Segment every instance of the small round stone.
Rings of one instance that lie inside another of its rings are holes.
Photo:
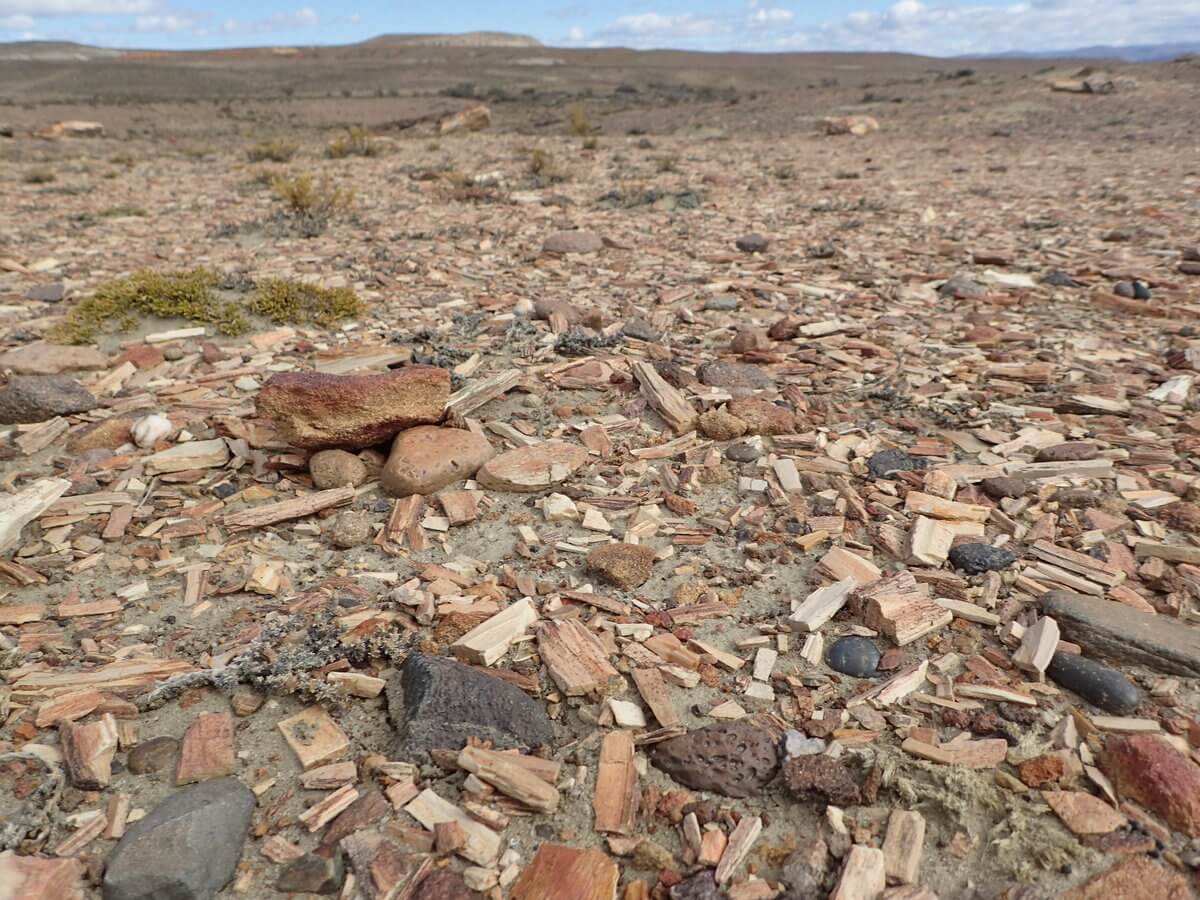
[[[1120,672],[1093,660],[1074,654],[1056,651],[1046,672],[1055,682],[1077,694],[1095,706],[1114,715],[1125,716],[1134,712],[1141,703],[1142,695],[1136,686]]]
[[[739,299],[737,295],[729,294],[723,294],[707,298],[704,305],[704,309],[708,311],[724,311],[728,312],[737,311],[739,304]]]
[[[851,635],[839,639],[830,646],[827,656],[827,662],[830,667],[837,671],[850,676],[863,678],[875,676],[882,655],[873,642],[863,637]]]
[[[1148,285],[1144,282],[1139,280],[1135,280],[1132,285],[1135,299],[1144,300],[1148,300],[1152,298],[1152,293]]]
[[[870,457],[867,464],[869,472],[873,478],[879,479],[890,478],[894,472],[925,469],[927,464],[923,458],[914,457],[902,450],[894,448],[888,448],[877,452]]]
[[[756,460],[761,456],[761,451],[752,444],[742,442],[733,444],[725,449],[725,457],[731,461],[742,463],[748,463]]]
[[[363,483],[367,476],[367,467],[355,454],[339,449],[317,451],[309,460],[309,470],[315,487],[322,490],[347,486],[356,487]]]
[[[954,546],[949,552],[949,560],[954,567],[970,575],[977,575],[989,571],[997,571],[1009,567],[1015,560],[1015,556],[1009,551],[982,543],[966,543]]]
[[[1113,288],[1113,293],[1124,298],[1133,299],[1135,296],[1135,290],[1133,284],[1129,282],[1122,281],[1115,284]]]

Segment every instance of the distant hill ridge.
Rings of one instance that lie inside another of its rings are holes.
[[[1161,44],[1120,46],[1100,45],[1077,48],[1038,52],[1011,51],[991,54],[965,56],[960,58],[1027,59],[1117,59],[1129,62],[1157,62],[1168,61],[1184,56],[1200,54],[1200,41]]]
[[[440,46],[517,47],[543,47],[542,42],[530,36],[501,32],[478,31],[459,34],[383,34],[360,43],[364,46]]]

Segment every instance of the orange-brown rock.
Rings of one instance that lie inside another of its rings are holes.
[[[1200,768],[1159,736],[1147,734],[1109,737],[1100,758],[1100,768],[1112,781],[1121,797],[1138,802],[1162,817],[1173,829],[1191,837],[1200,837]]]
[[[795,414],[785,407],[754,397],[738,397],[730,401],[727,407],[729,413],[747,424],[747,433],[765,435],[790,434],[800,431],[800,423]]]
[[[282,373],[269,379],[258,395],[257,408],[260,415],[272,418],[281,437],[294,446],[310,449],[341,448],[359,449],[383,443],[405,428],[441,421],[449,395],[450,379],[447,370],[425,366],[411,366],[379,374],[351,375],[332,375],[314,372]]]
[[[1152,861],[1147,856],[1130,856],[1105,872],[1094,877],[1084,884],[1058,895],[1058,900],[1192,900],[1193,895],[1184,876]]]

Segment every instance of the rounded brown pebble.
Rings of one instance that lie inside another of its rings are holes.
[[[356,455],[344,450],[332,449],[317,452],[309,458],[309,471],[315,487],[322,490],[347,486],[356,487],[363,483],[367,476],[367,467]]]
[[[337,514],[328,530],[329,539],[337,548],[348,549],[365,544],[370,539],[372,531],[370,520],[366,512],[360,511],[346,510]]]
[[[785,407],[754,397],[734,398],[727,407],[729,413],[745,422],[747,426],[747,433],[761,435],[793,434],[800,430],[800,423],[795,414]]]

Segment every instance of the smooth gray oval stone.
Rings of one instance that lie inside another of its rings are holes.
[[[988,571],[1005,569],[1015,561],[1015,557],[1010,551],[980,543],[967,543],[954,546],[949,552],[948,559],[954,567],[971,575],[981,574]]]
[[[727,459],[737,462],[752,462],[756,460],[760,457],[761,453],[757,448],[752,445],[745,443],[735,443],[726,448],[725,455]]]
[[[1055,682],[1079,695],[1093,705],[1114,715],[1128,715],[1136,710],[1141,703],[1142,695],[1138,688],[1120,672],[1098,662],[1081,656],[1060,651],[1055,653],[1046,672]]]
[[[830,646],[827,656],[827,664],[836,671],[855,677],[871,677],[877,674],[877,668],[881,658],[880,652],[873,642],[863,637],[851,635],[839,639]]]

